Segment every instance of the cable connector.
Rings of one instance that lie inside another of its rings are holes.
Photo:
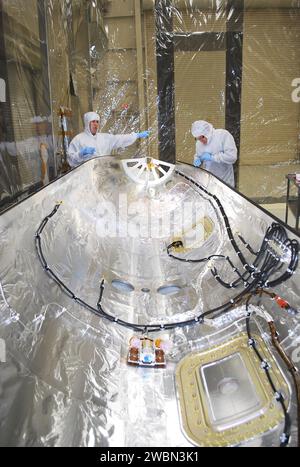
[[[276,295],[274,298],[274,299],[279,306],[281,308],[285,310],[290,314],[294,316],[298,314],[298,312],[295,308],[291,307],[289,303],[285,300],[280,297],[281,296]]]
[[[280,297],[281,296],[275,296],[275,298],[274,298],[276,302],[279,306],[281,308],[287,308],[287,306],[289,306],[288,302]]]
[[[278,392],[275,392],[274,396],[275,396],[276,401],[279,401],[277,402],[282,401],[282,402],[284,401],[284,397],[283,397],[282,393]]]
[[[204,318],[200,315],[201,316],[196,316],[194,319],[195,322],[201,324],[205,323],[204,322]]]
[[[261,363],[261,368],[266,371],[269,371],[271,368],[270,364],[266,361],[264,359]]]
[[[289,437],[286,433],[282,433],[282,436],[281,434],[280,439],[281,445],[287,445],[289,441]]]

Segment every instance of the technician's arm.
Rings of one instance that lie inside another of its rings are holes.
[[[68,149],[68,162],[69,164],[72,168],[77,166],[78,165],[82,162],[82,160],[79,153],[82,148],[82,146],[76,136],[71,142]]]
[[[237,150],[235,142],[233,137],[228,131],[225,137],[223,151],[213,154],[213,160],[216,162],[221,162],[229,164],[233,164],[236,162],[237,158]]]
[[[110,139],[111,151],[116,149],[125,148],[131,145],[136,142],[137,138],[137,134],[135,133],[130,133],[132,134],[118,135],[109,135]]]

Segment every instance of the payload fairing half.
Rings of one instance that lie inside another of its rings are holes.
[[[184,164],[173,166],[149,159],[118,162],[112,156],[90,160],[4,213],[0,218],[1,255],[0,278],[0,336],[6,347],[5,363],[0,363],[0,444],[4,446],[162,446],[168,447],[257,445],[262,446],[297,446],[298,438],[299,345],[300,270],[298,264],[299,237],[285,226],[209,173]]]

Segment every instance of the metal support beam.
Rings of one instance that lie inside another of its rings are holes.
[[[243,65],[242,61],[243,49],[243,36],[244,14],[244,0],[228,0],[227,9],[227,27],[226,38],[227,42],[226,53],[226,96],[225,125],[227,130],[233,135],[238,149],[238,159],[239,161],[240,148],[241,113],[242,79],[242,71]],[[235,175],[236,183],[238,183],[238,168],[239,162],[235,164]]]
[[[4,81],[5,85],[5,98],[3,103],[2,101],[0,105],[1,119],[1,123],[4,123],[1,126],[1,135],[0,137],[1,141],[12,142],[15,140],[13,126],[13,122],[11,110],[10,94],[9,89],[10,88],[9,84],[8,75],[7,60],[5,42],[5,31],[4,33],[5,15],[2,0],[0,0],[0,65],[0,78]]]
[[[156,46],[157,68],[158,107],[158,129],[159,155],[160,159],[170,163],[175,163],[176,157],[175,134],[175,97],[174,74],[174,42],[173,31],[172,8],[172,4],[171,0],[155,0],[155,7],[156,29]]]
[[[140,130],[144,130],[146,127],[145,100],[145,94],[144,71],[143,44],[142,35],[142,29],[141,6],[141,0],[135,0],[135,22],[136,40],[137,62],[138,93],[139,105],[139,124]],[[147,141],[142,139],[141,144],[144,153],[146,147]]]
[[[7,58],[5,44],[5,34],[4,29],[7,22],[2,0],[0,0],[0,75],[2,90],[0,104],[0,141],[1,145],[0,152],[0,189],[1,209],[7,204],[9,204],[14,197],[22,188],[20,177],[17,157],[11,157],[7,149],[8,143],[12,148],[12,143],[15,143],[13,120],[11,103],[10,98],[10,89],[8,75]]]
[[[145,123],[145,98],[144,75],[144,68],[143,49],[142,32],[141,9],[141,0],[135,0],[135,22],[136,38],[137,60],[138,82],[138,87],[139,105],[141,128]]]
[[[40,112],[45,115],[51,116],[51,137],[54,142],[53,128],[53,124],[52,103],[50,82],[49,71],[49,64],[47,36],[47,30],[46,9],[44,0],[38,0],[37,2],[40,45],[42,65],[42,74],[41,76],[44,101],[42,102],[44,109],[36,109],[38,113]],[[52,154],[48,151],[50,157],[49,164],[49,178],[50,180],[54,179],[57,175],[56,159],[53,150]]]

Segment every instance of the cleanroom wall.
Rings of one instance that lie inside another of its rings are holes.
[[[96,104],[100,111],[104,109],[104,128],[119,131],[128,130],[147,125],[153,132],[147,144],[147,155],[158,158],[183,160],[192,163],[195,147],[189,128],[194,120],[203,119],[212,122],[215,128],[226,128],[233,134],[240,152],[236,168],[236,186],[242,193],[259,202],[283,201],[286,187],[285,174],[299,171],[299,90],[300,56],[298,48],[300,29],[300,2],[293,0],[268,1],[238,0],[219,1],[209,0],[140,1],[128,0],[121,3],[114,0],[105,4],[104,23],[108,34],[109,50],[98,67],[102,72]],[[143,30],[143,85],[146,117],[143,123],[139,120],[138,74],[136,55],[138,47],[135,31],[137,19],[137,3],[141,6],[141,23]],[[169,98],[167,110],[175,115],[163,122],[160,104],[165,97]],[[171,41],[173,49],[173,62],[166,50]],[[169,154],[162,154],[161,147],[169,146]],[[135,155],[136,149],[131,148],[125,155]],[[172,145],[173,134],[175,128],[175,140]],[[168,129],[162,134],[164,125]]]
[[[1,210],[44,185],[68,169],[66,161],[66,147],[71,138],[82,129],[82,114],[93,107],[93,99],[91,69],[99,59],[98,55],[105,45],[104,30],[99,28],[102,20],[101,11],[103,4],[101,0],[90,2],[83,0],[71,1],[67,0],[0,0],[1,63],[0,136],[0,206]]]
[[[102,25],[102,0],[87,1],[81,0],[72,1],[66,0],[47,0],[47,20],[49,67],[49,75],[51,86],[51,95],[54,135],[54,145],[56,152],[57,174],[63,173],[69,169],[67,162],[67,148],[70,141],[76,134],[82,130],[82,115],[93,107],[93,86],[92,81],[93,71],[105,44],[105,35]]]
[[[250,9],[251,3],[245,12],[244,31],[242,105],[240,166],[239,189],[249,197],[263,199],[282,198],[285,194],[285,174],[300,171],[299,146],[299,100],[300,54],[299,50],[300,30],[300,15],[299,2],[286,2],[279,3],[287,8],[272,8],[271,1],[269,8],[262,8]]]
[[[226,128],[234,135],[240,150],[236,169],[237,177],[237,188],[246,195],[260,201],[272,199],[282,200],[285,193],[285,173],[299,171],[299,95],[296,88],[300,71],[300,56],[298,46],[300,30],[299,13],[299,2],[290,1],[272,2],[205,2],[200,0],[192,2],[184,1],[173,2],[173,26],[175,46],[175,71],[174,75],[175,89],[176,158],[192,163],[195,148],[190,133],[191,123],[197,119],[204,119],[212,122],[216,128]],[[151,12],[147,12],[148,22]],[[150,50],[153,43],[148,42]]]
[[[143,73],[143,60],[138,69],[138,53],[143,54],[143,42],[137,44],[137,37],[136,24],[138,20],[142,22],[141,14],[137,19],[135,13],[135,1],[129,2],[106,2],[105,5],[103,26],[107,35],[107,46],[97,64],[93,79],[94,83],[94,108],[99,112],[101,119],[100,123],[101,131],[116,133],[129,133],[133,131],[139,131],[140,125],[140,116],[138,86],[138,79],[139,73]],[[121,152],[124,157],[133,157],[139,154],[141,148],[137,143]]]
[[[5,91],[0,105],[1,121],[1,152],[0,199],[1,205],[5,205],[7,200],[42,185],[42,172],[41,174],[43,145],[48,146],[49,154],[48,166],[53,177],[55,167],[53,153],[47,58],[47,52],[45,48],[45,14],[43,2],[30,0],[24,4],[24,2],[4,0],[0,2],[1,24],[1,77],[4,83]]]

